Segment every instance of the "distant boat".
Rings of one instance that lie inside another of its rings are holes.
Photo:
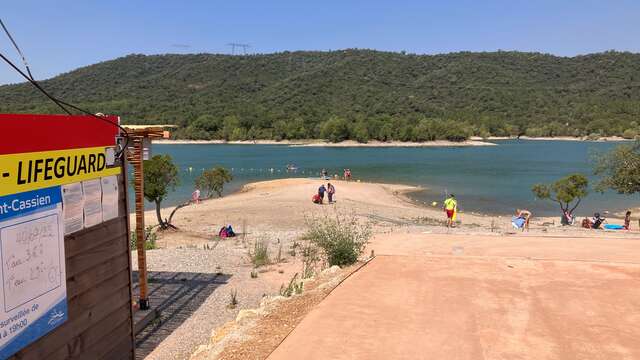
[[[298,167],[293,164],[288,164],[286,168],[288,172],[289,171],[297,171],[298,169]]]

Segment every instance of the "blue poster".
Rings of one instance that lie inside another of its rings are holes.
[[[0,290],[0,359],[5,359],[52,330],[67,320],[66,280],[61,188],[57,186],[17,194],[0,197],[0,276],[2,283]]]

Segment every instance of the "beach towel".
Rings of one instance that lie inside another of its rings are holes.
[[[458,209],[454,208],[453,214],[451,218],[452,222],[455,222],[457,219],[457,210]]]
[[[625,229],[624,226],[620,225],[612,224],[605,224],[604,227],[604,229],[611,230],[621,230]]]

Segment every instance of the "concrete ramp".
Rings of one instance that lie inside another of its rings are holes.
[[[538,260],[453,256],[396,256],[377,257],[337,288],[301,322],[268,359],[274,360],[287,359],[439,359],[640,359],[640,266],[635,264],[556,260]]]

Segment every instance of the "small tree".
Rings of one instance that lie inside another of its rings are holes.
[[[227,169],[223,167],[218,166],[209,170],[205,170],[195,181],[196,186],[206,192],[206,197],[209,198],[213,196],[213,193],[217,194],[218,198],[222,196],[224,184],[230,182],[233,178],[231,172]]]
[[[144,197],[149,201],[155,203],[156,207],[156,213],[159,226],[163,229],[167,229],[168,223],[162,220],[161,211],[161,203],[169,192],[174,190],[179,183],[178,170],[169,155],[155,155],[149,160],[144,161]]]
[[[588,195],[588,179],[583,174],[573,174],[562,178],[551,184],[537,184],[532,187],[532,191],[537,198],[542,199],[548,199],[557,202],[560,206],[563,213],[563,219],[565,218],[564,214],[567,213],[571,216],[583,198]],[[564,220],[562,224],[566,223]]]
[[[607,189],[611,189],[621,194],[629,194],[640,193],[640,141],[630,145],[619,145],[610,152],[595,158],[595,164],[594,173],[601,176],[600,182],[596,185],[596,189],[602,192]]]

